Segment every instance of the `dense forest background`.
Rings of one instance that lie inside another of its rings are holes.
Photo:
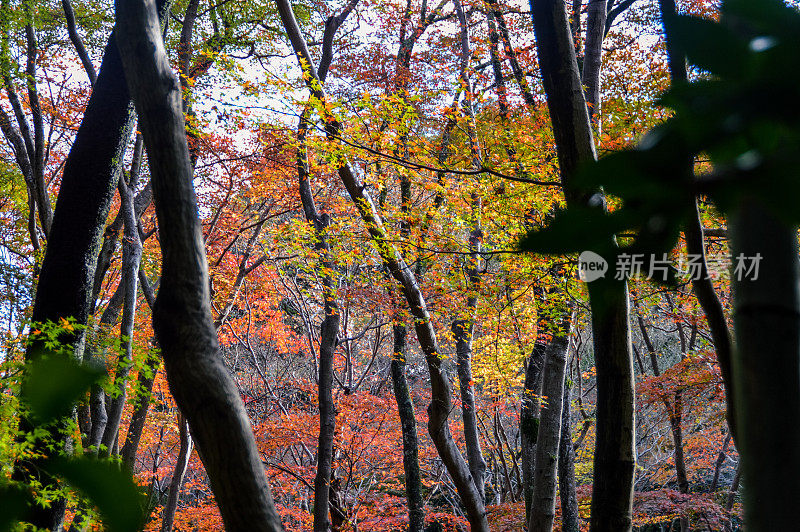
[[[340,1],[119,0],[116,6],[93,0],[3,0],[0,9],[0,130],[0,321],[2,328],[0,431],[1,492],[28,502],[19,518],[50,529],[137,529],[120,504],[141,509],[145,530],[277,530],[389,531],[526,530],[737,530],[744,520],[740,458],[728,420],[731,379],[732,278],[738,275],[725,202],[713,204],[702,188],[669,240],[652,237],[637,251],[663,250],[677,277],[666,283],[651,280],[656,264],[645,260],[625,284],[613,259],[604,281],[579,281],[576,250],[603,221],[591,212],[624,212],[626,190],[581,189],[580,165],[635,146],[645,133],[674,115],[657,100],[670,87],[711,80],[722,60],[690,61],[663,35],[674,18],[677,36],[691,34],[676,12],[719,29],[719,4],[715,0],[653,1],[360,0]],[[714,174],[715,149],[653,165],[673,175]],[[640,232],[611,231],[624,246],[634,234],[659,235],[655,214]],[[119,468],[131,471],[139,491],[120,491]],[[554,240],[524,237],[562,221]],[[731,35],[711,32],[709,36],[737,53]],[[792,447],[784,448],[788,472],[798,464]],[[778,413],[765,406],[759,414],[769,427]],[[787,445],[796,440],[795,426],[784,433]],[[774,490],[793,492],[773,476]]]

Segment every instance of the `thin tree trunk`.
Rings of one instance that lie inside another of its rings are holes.
[[[153,350],[148,355],[145,367],[139,372],[137,386],[140,391],[140,397],[134,408],[128,428],[124,444],[120,452],[121,459],[130,471],[134,470],[136,457],[143,430],[145,425],[155,378],[161,364],[160,352]],[[152,311],[155,301],[155,293],[144,271],[140,268],[139,273],[139,284],[145,297],[145,300]],[[152,337],[151,341],[154,345],[156,340]]]
[[[327,240],[326,231],[331,219],[328,215],[320,215],[315,204],[309,181],[310,175],[306,139],[309,123],[310,106],[306,106],[301,116],[297,134],[299,146],[297,160],[300,196],[307,221],[313,225],[316,239],[316,248],[321,254],[320,266],[322,271],[324,318],[320,327],[318,390],[319,398],[320,430],[318,439],[317,468],[314,484],[314,532],[325,532],[331,528],[329,517],[331,502],[331,490],[336,413],[333,397],[333,367],[340,320],[337,298],[337,280],[335,276],[335,265],[331,256],[331,248]],[[324,82],[332,56],[333,37],[358,0],[353,0],[340,15],[329,17],[325,26],[323,55],[326,59],[320,78]]]
[[[79,57],[86,72],[91,85],[95,84],[97,79],[97,75],[90,58],[86,50],[82,40],[77,30],[74,11],[71,4],[70,0],[62,0],[62,6],[65,16],[69,37]]]
[[[541,421],[539,426],[528,532],[552,532],[555,513],[559,446],[561,435],[561,423],[563,407],[564,380],[571,323],[555,334],[546,351],[542,389],[543,403],[541,410]]]
[[[581,79],[585,88],[584,94],[591,122],[595,126],[599,125],[600,109],[600,80],[602,61],[602,44],[605,33],[605,27],[607,11],[606,6],[608,0],[588,0],[587,9],[586,36],[583,66]]]
[[[119,395],[112,400],[110,406],[102,443],[106,445],[106,453],[110,454],[117,437],[127,395],[127,379],[133,360],[133,334],[138,292],[138,275],[142,249],[138,228],[138,218],[135,213],[133,192],[136,182],[132,180],[128,185],[124,181],[124,177],[120,176],[119,188],[124,222],[124,232],[122,266],[122,281],[125,287],[125,296],[120,334],[124,351],[120,356],[113,385],[119,389]],[[138,178],[138,170],[130,172],[133,179]]]
[[[454,441],[448,423],[452,405],[450,382],[443,369],[437,338],[425,300],[412,271],[390,240],[371,197],[355,174],[348,161],[343,161],[338,169],[339,176],[358,211],[385,265],[400,286],[414,321],[418,340],[427,362],[431,379],[432,401],[428,409],[429,419],[429,432],[461,499],[474,532],[489,530],[484,503],[474,483],[466,463]],[[281,18],[295,52],[306,75],[306,83],[312,94],[322,102],[328,101],[314,67],[314,63],[309,53],[288,0],[276,0]],[[338,138],[341,127],[335,117],[324,108],[323,113],[326,133],[330,139]]]
[[[162,516],[161,532],[171,532],[179,500],[180,491],[191,456],[193,445],[192,439],[185,418],[179,412],[178,417],[180,445],[179,452],[172,476],[169,489],[167,502],[164,508]]]
[[[627,284],[610,279],[600,279],[588,284],[597,377],[597,432],[594,468],[591,527],[593,531],[623,532],[631,529],[635,461],[634,382],[628,312]],[[596,159],[593,137],[581,83],[565,3],[559,0],[534,0],[531,5],[540,68],[553,127],[564,193],[568,205],[588,205],[593,191],[580,190],[571,182],[578,164]]]
[[[682,395],[680,391],[676,391],[672,401],[664,400],[667,409],[674,446],[674,457],[677,480],[680,492],[685,494],[689,493],[689,485],[683,447],[682,422]]]
[[[481,280],[480,273],[480,259],[481,243],[484,237],[480,221],[482,203],[478,192],[473,191],[471,195],[472,227],[468,238],[470,253],[466,270],[468,281],[468,295],[464,312],[467,316],[454,321],[451,328],[456,342],[456,355],[467,460],[474,483],[482,499],[485,499],[485,485],[486,463],[482,455],[475,402],[474,385],[471,363],[478,295]],[[470,53],[467,21],[460,0],[453,0],[459,22],[461,50],[460,63],[460,76],[465,95],[464,106],[467,116],[467,127],[473,170],[482,167],[474,118],[471,81],[468,72]]]
[[[155,378],[161,363],[161,357],[150,353],[148,357],[147,369],[140,372],[137,381],[137,388],[141,392],[135,404],[126,435],[125,442],[120,451],[121,460],[129,470],[134,470],[138,449],[148,413]]]
[[[207,266],[192,179],[192,171],[185,131],[180,83],[169,65],[153,1],[119,0],[116,4],[117,36],[128,82],[135,102],[150,163],[163,258],[162,280],[153,311],[153,325],[162,350],[171,391],[177,404],[188,420],[227,530],[236,531],[269,531],[282,529],[272,498],[264,469],[247,414],[236,387],[221,359],[211,313]]]
[[[794,506],[800,487],[800,392],[800,271],[796,228],[786,225],[756,200],[745,196],[728,222],[732,258],[740,257],[760,261],[757,276],[732,274],[736,347],[733,360],[734,397],[737,426],[741,428],[737,441],[745,485],[744,494],[745,521],[748,531],[789,530],[796,527],[797,518]]]
[[[418,454],[419,447],[416,429],[416,422],[413,404],[406,376],[407,332],[405,325],[395,324],[393,328],[393,355],[391,363],[391,372],[394,396],[397,403],[403,439],[403,460],[405,479],[406,496],[409,514],[409,532],[422,532],[424,525],[424,503]]]
[[[562,409],[561,434],[559,446],[558,472],[559,478],[559,491],[561,503],[562,527],[562,532],[580,532],[580,521],[579,510],[576,492],[576,484],[574,462],[575,451],[572,440],[571,405],[571,383],[566,379],[564,386],[563,404]]]
[[[724,441],[721,449],[718,455],[715,465],[713,478],[710,489],[712,493],[716,491],[718,487],[721,470],[727,456],[726,453],[729,444],[731,440],[731,436],[732,435],[728,434]]]

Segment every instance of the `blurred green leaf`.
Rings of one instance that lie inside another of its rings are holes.
[[[745,41],[731,30],[715,22],[694,17],[680,16],[673,20],[673,32],[676,38],[682,45],[690,61],[705,70],[722,77],[735,78],[743,76],[747,59],[748,48]]]
[[[69,415],[73,406],[90,386],[103,378],[104,374],[101,370],[82,365],[69,356],[61,355],[46,355],[37,358],[26,365],[26,373],[22,391],[22,399],[30,408],[33,415],[39,423],[45,424],[57,418]]]
[[[28,510],[31,500],[30,496],[25,490],[20,487],[8,484],[0,485],[0,532],[4,532],[12,529],[13,525],[24,519],[25,514]]]
[[[45,467],[47,471],[62,478],[85,495],[99,509],[108,530],[112,532],[135,532],[141,530],[145,519],[144,511],[146,498],[141,488],[134,483],[130,473],[119,465],[108,460],[85,457],[72,458],[56,457],[47,461]]]
[[[519,248],[524,251],[549,254],[566,254],[588,250],[595,251],[601,253],[611,248],[611,238],[618,232],[628,227],[631,220],[627,212],[616,212],[609,215],[599,208],[580,207],[557,211],[549,226],[540,230],[530,232],[522,238],[519,244]]]

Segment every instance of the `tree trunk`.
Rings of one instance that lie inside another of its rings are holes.
[[[86,324],[89,316],[97,254],[132,126],[132,107],[114,31],[105,49],[99,74],[71,149],[64,166],[60,189],[39,277],[31,320],[36,323],[57,322],[63,318],[74,318],[78,324]],[[61,530],[66,505],[60,497],[47,508],[37,506],[33,509],[30,522],[41,528]],[[54,488],[54,479],[38,471],[37,461],[16,465],[15,479],[38,477],[45,488]],[[26,353],[27,362],[36,359],[45,351],[41,339],[32,338]],[[60,341],[74,346],[76,354],[82,355],[84,337],[83,333],[64,335]],[[20,430],[23,434],[31,431],[34,425],[24,417],[20,422]],[[160,12],[164,11],[166,0],[160,0],[157,5]]]
[[[269,531],[282,529],[272,498],[264,469],[247,414],[236,387],[221,359],[211,313],[207,266],[192,179],[192,171],[185,131],[180,84],[168,63],[153,1],[121,0],[116,3],[117,33],[127,79],[139,116],[140,124],[150,163],[163,258],[162,281],[153,311],[153,324],[162,351],[171,391],[179,407],[188,420],[227,530],[236,531]]]
[[[141,390],[141,395],[135,405],[128,428],[124,444],[120,451],[120,455],[123,463],[130,470],[134,470],[135,462],[138,449],[148,413],[154,380],[160,366],[161,358],[150,353],[148,360],[148,370],[139,372],[137,385],[137,389]]]
[[[718,455],[715,465],[712,483],[709,491],[713,493],[716,491],[719,485],[719,481],[721,470],[727,456],[726,454],[728,446],[731,440],[731,436],[732,435],[728,434],[724,441],[721,449]]]
[[[585,89],[585,98],[591,121],[596,127],[599,123],[600,111],[600,78],[602,62],[602,44],[605,33],[605,27],[607,11],[606,6],[608,0],[589,0],[587,4],[586,36],[584,58],[581,78]]]
[[[674,445],[674,457],[677,480],[680,492],[685,494],[689,493],[689,485],[684,455],[682,431],[682,396],[680,391],[676,391],[672,401],[664,399],[669,419]]]
[[[559,444],[561,436],[561,422],[563,411],[564,378],[571,325],[567,325],[553,337],[546,351],[542,388],[543,402],[536,448],[536,455],[528,532],[552,532],[555,513]]]
[[[594,464],[591,529],[595,531],[620,532],[630,530],[635,462],[634,383],[628,312],[627,284],[610,279],[599,279],[587,285],[592,313],[593,344],[597,371],[597,434]],[[559,0],[533,0],[531,6],[540,68],[553,127],[564,193],[568,205],[587,205],[593,191],[580,190],[571,182],[579,163],[596,159],[593,138],[581,83],[565,3]]]
[[[478,191],[471,192],[472,225],[468,240],[469,255],[465,269],[468,281],[468,295],[464,312],[465,317],[456,320],[451,324],[456,344],[456,357],[467,460],[473,480],[481,498],[485,500],[485,483],[486,463],[482,455],[475,402],[474,385],[471,362],[473,341],[479,289],[481,280],[480,271],[480,259],[481,243],[484,237],[481,225],[482,202]],[[467,130],[473,169],[479,169],[482,165],[473,108],[471,80],[469,74],[470,47],[466,16],[463,10],[460,0],[454,0],[454,5],[459,22],[461,50],[460,61],[460,80],[465,94],[463,106],[467,115]],[[477,188],[481,187],[477,181]]]
[[[540,400],[546,345],[537,341],[528,360],[521,402],[520,422],[522,475],[526,513],[526,523],[530,515],[536,454],[536,447],[540,421]]]
[[[120,177],[119,186],[124,223],[124,232],[122,266],[122,282],[125,288],[125,296],[120,334],[124,352],[120,355],[116,374],[114,378],[114,386],[120,390],[119,395],[112,400],[108,412],[108,417],[102,443],[106,445],[106,454],[110,454],[115,441],[117,441],[120,424],[127,395],[127,379],[133,360],[133,334],[138,292],[138,275],[142,249],[138,228],[138,218],[135,213],[133,192],[138,174],[138,170],[131,173],[132,180],[128,185],[124,181],[124,177]]]
[[[756,278],[732,274],[732,285],[736,347],[733,360],[734,396],[738,433],[737,445],[740,452],[742,475],[745,480],[744,493],[745,523],[749,532],[796,529],[796,496],[800,491],[800,396],[800,280],[796,229],[778,219],[753,198],[745,197],[729,220],[731,258],[742,257],[760,261]]]
[[[405,485],[409,516],[409,532],[422,532],[424,525],[424,503],[418,454],[419,447],[416,429],[416,422],[413,404],[406,376],[407,332],[405,325],[396,324],[393,326],[394,350],[391,365],[391,372],[394,394],[398,407],[403,439],[403,461],[405,477]]]
[[[580,532],[580,520],[578,503],[576,493],[576,484],[574,464],[575,451],[572,440],[571,407],[571,385],[569,381],[565,381],[564,388],[562,421],[561,422],[561,436],[559,446],[558,472],[559,478],[559,490],[561,502],[562,526],[562,532]]]
[[[179,500],[180,491],[191,456],[193,444],[185,418],[179,412],[178,416],[180,445],[179,452],[170,484],[167,503],[164,508],[162,516],[161,532],[171,532]]]
[[[339,317],[335,301],[335,294],[330,296],[330,290],[326,290],[326,315],[321,326],[319,366],[319,393],[320,431],[318,441],[318,450],[317,471],[314,484],[315,493],[314,500],[314,532],[326,532],[330,526],[330,522],[328,518],[329,510],[330,485],[333,462],[333,446],[336,413],[332,395],[333,377],[333,361],[339,325]],[[329,297],[333,300],[328,302]]]

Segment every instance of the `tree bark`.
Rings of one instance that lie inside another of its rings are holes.
[[[540,400],[546,345],[537,341],[528,360],[521,401],[520,423],[522,475],[527,522],[530,516],[531,501],[533,489],[536,449],[540,420]]]
[[[153,325],[162,350],[171,391],[179,407],[187,419],[210,480],[226,529],[234,531],[265,531],[282,530],[247,413],[234,383],[221,359],[211,313],[207,266],[192,179],[192,170],[185,131],[180,84],[169,64],[152,0],[119,0],[116,4],[117,33],[127,81],[135,102],[150,163],[163,258],[162,281],[153,311]]]
[[[180,447],[177,459],[170,484],[167,503],[164,508],[162,516],[161,532],[171,532],[175,515],[178,505],[180,492],[191,455],[193,444],[185,418],[179,412],[178,416]]]
[[[742,475],[745,481],[744,492],[745,523],[748,531],[789,530],[796,527],[796,494],[800,492],[800,397],[800,271],[796,228],[786,225],[756,200],[745,196],[729,219],[729,229],[732,259],[735,265],[737,256],[761,261],[756,278],[732,274],[732,285],[736,347],[733,360],[734,396],[738,433],[737,446],[740,453]]]
[[[564,385],[561,428],[561,436],[559,446],[558,473],[559,479],[559,491],[561,503],[562,527],[562,532],[580,532],[580,521],[579,510],[576,492],[576,484],[574,462],[575,451],[572,440],[571,405],[571,384],[567,379]]]
[[[627,283],[600,279],[587,285],[592,313],[592,328],[597,377],[597,433],[594,468],[591,527],[593,531],[621,532],[631,529],[633,488],[635,464],[634,381],[628,313]],[[574,186],[572,179],[579,164],[596,159],[594,143],[581,83],[565,3],[559,0],[531,0],[531,7],[540,67],[555,137],[562,183],[567,205],[588,205],[593,191],[581,190]]]
[[[105,50],[99,74],[71,149],[64,166],[59,194],[48,236],[48,242],[39,277],[31,320],[38,323],[53,322],[72,317],[80,324],[86,324],[89,315],[94,274],[101,235],[107,218],[130,133],[133,115],[115,34],[113,31]],[[32,512],[31,523],[41,528],[56,530],[62,528],[65,509],[63,499],[58,499],[48,508],[36,506]],[[28,466],[17,464],[15,478],[40,477],[35,459]],[[34,360],[44,352],[42,340],[33,337],[26,352],[26,361]],[[82,353],[84,334],[63,335],[60,341],[75,346],[75,353]],[[34,428],[29,419],[21,419],[20,431],[25,434]],[[54,480],[45,475],[40,479],[45,487],[54,487]],[[158,2],[159,11],[163,12],[166,0]]]
[[[561,435],[561,422],[563,411],[563,399],[565,371],[571,324],[569,324],[554,336],[546,350],[542,389],[544,403],[541,408],[541,419],[538,432],[535,465],[528,532],[552,532],[555,513],[559,446]]]
[[[393,328],[393,354],[391,364],[391,372],[394,396],[397,403],[403,439],[403,461],[405,477],[405,485],[409,516],[409,532],[422,532],[424,525],[424,500],[422,494],[421,472],[419,466],[419,447],[416,429],[416,422],[414,408],[406,376],[407,332],[405,325],[395,324]]]
[[[605,27],[607,11],[607,0],[588,0],[584,58],[581,78],[585,89],[584,95],[592,124],[596,126],[599,124],[600,110],[600,80],[602,61],[602,44],[605,34]]]

